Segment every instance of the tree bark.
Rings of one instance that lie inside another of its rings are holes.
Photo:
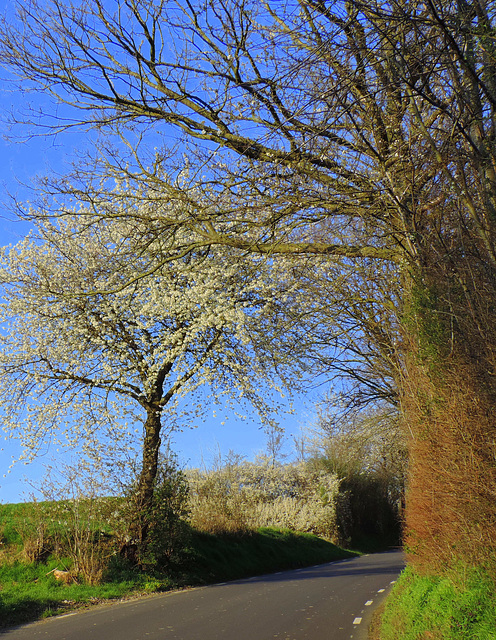
[[[151,514],[153,507],[154,487],[158,469],[158,464],[161,439],[161,411],[154,405],[149,405],[147,409],[147,415],[144,427],[145,434],[142,452],[142,464],[140,473],[133,498],[131,502],[131,523],[129,541],[121,548],[121,554],[134,564],[139,564],[149,538],[151,519]]]

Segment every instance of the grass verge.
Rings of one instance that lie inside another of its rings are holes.
[[[379,623],[376,619],[371,631],[371,639],[376,640],[496,640],[496,595],[493,582],[482,569],[459,570],[446,577],[426,576],[418,575],[410,566],[402,574],[386,602]]]
[[[285,530],[266,528],[254,532],[237,535],[215,535],[192,531],[190,541],[182,563],[165,571],[140,571],[131,567],[118,557],[113,558],[101,584],[96,586],[89,586],[82,584],[61,584],[49,572],[56,567],[65,568],[63,559],[50,558],[47,562],[29,563],[3,556],[0,568],[0,627],[6,627],[65,612],[110,599],[117,599],[189,586],[200,585],[332,561],[355,555],[319,538],[308,534],[299,534]],[[4,542],[9,539],[13,543],[13,538],[4,531]]]
[[[189,576],[197,584],[228,580],[328,562],[352,556],[357,554],[337,547],[329,542],[310,534],[292,532],[288,530],[271,528],[262,528],[257,531],[238,535],[215,535],[198,532],[193,533],[190,552],[191,558]]]

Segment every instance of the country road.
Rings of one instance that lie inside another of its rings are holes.
[[[20,627],[1,634],[2,640],[266,640],[272,639],[287,640],[365,640],[367,627],[373,609],[387,593],[404,565],[403,554],[399,551],[390,551],[302,569],[257,577],[183,591],[157,595],[125,602],[99,606],[92,609]]]

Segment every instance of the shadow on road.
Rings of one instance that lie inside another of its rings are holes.
[[[354,558],[347,559],[329,563],[258,576],[229,581],[230,585],[261,582],[274,582],[297,581],[312,579],[327,579],[334,576],[343,576],[392,575],[396,576],[405,568],[404,554],[398,550],[391,551]],[[397,554],[398,561],[391,566],[390,561],[391,554]],[[222,585],[211,585],[207,588],[215,588]],[[389,562],[380,562],[387,557]]]

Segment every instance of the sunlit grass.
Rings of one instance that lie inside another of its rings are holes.
[[[175,588],[216,582],[327,562],[353,555],[318,537],[308,534],[299,534],[286,530],[267,528],[247,533],[217,535],[191,530],[187,547],[182,555],[182,561],[161,571],[150,567],[146,571],[135,568],[117,555],[111,558],[101,584],[93,586],[73,583],[67,585],[57,581],[51,572],[55,568],[70,569],[70,559],[52,556],[41,562],[28,562],[23,551],[23,541],[18,529],[29,523],[33,505],[0,505],[0,586],[0,626],[8,626],[64,612],[71,609],[104,600],[169,590]]]
[[[417,575],[412,568],[407,568],[402,574],[386,603],[379,628],[379,640],[417,640],[421,639],[440,640],[496,640],[496,595],[493,582],[482,569],[459,570],[450,576],[441,577]]]

